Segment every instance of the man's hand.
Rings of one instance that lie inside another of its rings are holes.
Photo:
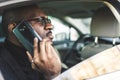
[[[43,39],[38,46],[38,40],[36,37],[34,40],[34,54],[33,58],[27,50],[27,54],[29,58],[29,59],[32,63],[32,68],[35,69],[39,70],[40,72],[44,74],[47,80],[50,80],[56,76],[61,72],[61,62],[59,57],[58,56],[58,55],[52,46],[50,41],[47,39]]]

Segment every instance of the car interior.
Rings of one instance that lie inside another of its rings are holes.
[[[86,59],[100,52],[105,50],[106,49],[113,47],[115,44],[116,46],[116,39],[120,37],[120,25],[116,19],[111,11],[107,8],[101,8],[97,10],[96,10],[92,19],[91,24],[91,28],[90,26],[91,32],[91,36],[95,37],[94,38],[94,41],[89,44],[85,45],[81,51],[80,54],[81,52],[81,57],[84,59]],[[108,44],[103,41],[99,40],[99,38],[112,38],[112,40],[111,44]]]
[[[104,51],[104,50],[112,47],[115,45],[120,44],[120,38],[119,40],[120,34],[120,6],[120,2],[117,0],[49,0],[28,0],[19,1],[21,0],[16,1],[8,0],[2,0],[0,4],[0,15],[6,9],[22,6],[26,5],[35,4],[39,5],[51,18],[56,18],[61,21],[62,24],[67,25],[69,33],[63,33],[55,34],[56,38],[58,38],[61,40],[54,40],[54,42],[53,46],[55,47],[59,54],[62,62],[63,64],[63,70],[62,72],[68,69],[78,63],[98,53],[99,52]],[[5,38],[4,33],[2,30],[1,24],[2,20],[2,14],[0,17],[0,46],[3,43]],[[89,29],[89,32],[88,33],[84,33],[82,30],[84,26],[78,24],[81,23],[76,21],[75,21],[76,19],[80,19],[82,23],[86,26],[85,28]],[[73,31],[71,31],[72,28],[76,31],[77,35],[71,36]],[[71,40],[71,37],[77,37],[77,39],[75,40]],[[89,22],[82,19],[87,19],[89,18],[90,19]],[[73,21],[72,21],[70,22],[69,18],[73,20]],[[65,30],[61,28],[60,31],[61,31]],[[73,22],[74,20],[75,22],[76,23],[74,25]],[[58,31],[59,31],[59,29],[55,29]],[[59,23],[57,26],[59,27]]]

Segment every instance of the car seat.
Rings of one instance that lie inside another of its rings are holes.
[[[100,52],[113,46],[116,44],[116,39],[119,39],[120,33],[120,25],[110,10],[111,9],[109,9],[105,7],[103,8],[99,8],[101,9],[96,10],[91,22],[91,36],[95,37],[94,38],[94,41],[89,44],[85,45],[82,49],[80,53],[81,53],[81,56],[83,60],[88,58]],[[108,42],[109,42],[110,40],[111,39],[112,39],[111,44],[106,43]],[[101,38],[104,42],[99,41]],[[105,42],[105,39],[107,39],[109,40],[107,41]]]

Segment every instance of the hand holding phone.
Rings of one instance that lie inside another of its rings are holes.
[[[25,21],[23,21],[16,26],[13,30],[13,32],[16,37],[19,41],[26,49],[27,50],[31,53],[32,57],[33,56],[33,52],[34,38],[37,37],[39,42],[40,41],[43,39],[38,35],[38,34],[32,27],[29,23],[30,22],[23,20]]]

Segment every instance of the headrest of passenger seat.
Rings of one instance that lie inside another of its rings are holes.
[[[118,23],[118,22],[111,11],[107,8],[101,8],[97,10],[94,15],[92,19],[91,26],[91,34],[92,36],[96,36],[101,37],[99,36],[104,37],[109,37],[113,38],[118,37],[120,36],[120,23]]]

